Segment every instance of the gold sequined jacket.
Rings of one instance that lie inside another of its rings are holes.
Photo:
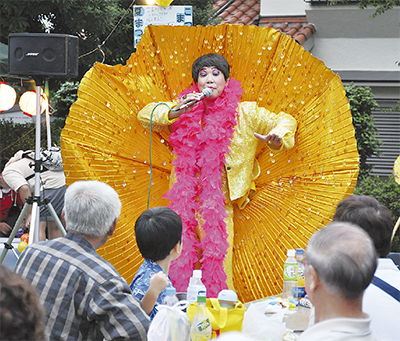
[[[276,134],[282,138],[283,143],[280,152],[294,147],[294,137],[297,126],[297,121],[290,115],[283,112],[276,114],[269,111],[262,107],[258,107],[256,102],[243,102],[238,105],[237,125],[235,127],[233,139],[229,147],[230,151],[226,158],[225,170],[228,178],[229,194],[230,200],[236,202],[241,209],[249,202],[248,195],[254,184],[254,180],[260,175],[260,167],[255,157],[258,145],[260,140],[254,137],[253,133],[256,132],[263,135]],[[166,105],[155,107],[158,103],[149,103],[138,113],[137,117],[142,126],[149,129],[151,114],[154,108],[152,119],[152,130],[167,133],[169,132],[169,128],[177,119],[168,119],[169,109]],[[170,107],[174,107],[175,103],[167,103]]]

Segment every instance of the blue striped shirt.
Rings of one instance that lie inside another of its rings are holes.
[[[45,334],[51,340],[111,340],[115,339],[124,340],[146,340],[146,335],[149,325],[149,317],[141,308],[139,302],[133,298],[131,291],[127,283],[119,274],[112,265],[97,254],[92,244],[84,238],[75,234],[69,234],[65,237],[45,242],[35,243],[26,248],[17,263],[15,271],[34,285],[38,290],[41,302],[46,310],[47,316],[45,327]]]

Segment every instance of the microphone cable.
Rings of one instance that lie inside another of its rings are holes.
[[[155,110],[158,106],[163,105],[167,106],[169,110],[171,110],[170,106],[166,103],[162,102],[160,102],[152,109],[150,117],[150,128],[149,147],[149,155],[150,175],[150,179],[148,192],[147,209],[149,209],[149,204],[151,192],[151,188],[153,175],[152,158],[151,147],[152,149],[152,124],[153,114]]]

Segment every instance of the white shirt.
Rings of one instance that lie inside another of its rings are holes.
[[[30,166],[30,164],[35,162],[28,158],[23,158],[19,160],[7,164],[4,169],[2,174],[4,180],[10,188],[16,191],[23,185],[28,185],[32,193],[34,193],[35,181],[35,176],[28,181],[25,179],[32,174],[34,174],[34,170]],[[65,180],[64,171],[57,171],[57,172],[48,170],[44,172],[40,173],[41,181],[41,190],[46,189],[56,189],[61,187],[66,184]]]
[[[371,327],[377,335],[380,341],[389,341],[400,340],[400,303],[375,285],[370,284],[365,291],[363,299],[363,311],[371,316]],[[378,277],[396,288],[400,291],[400,271],[390,258],[378,258],[378,266],[374,276]]]
[[[372,331],[370,325],[371,319],[366,313],[364,318],[335,318],[322,321],[317,323],[305,331],[300,337],[298,341],[360,341],[378,341],[377,335]]]

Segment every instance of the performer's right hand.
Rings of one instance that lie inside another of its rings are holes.
[[[204,97],[205,96],[201,94],[203,93],[192,93],[186,95],[181,98],[177,104],[176,108],[178,108],[189,102],[194,101],[196,101],[191,105],[183,109],[177,111],[171,110],[168,115],[169,120],[176,118],[185,113],[190,111],[193,106],[194,105]]]

